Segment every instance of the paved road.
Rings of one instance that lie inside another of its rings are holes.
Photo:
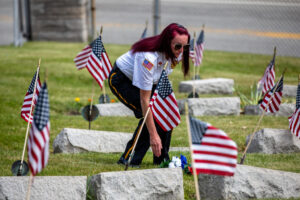
[[[161,0],[161,28],[172,22],[177,22],[182,24],[188,28],[191,34],[200,32],[202,24],[205,24],[205,48],[211,50],[219,50],[239,52],[246,52],[264,54],[273,54],[273,46],[277,46],[277,54],[283,55],[300,57],[300,0],[198,0]],[[144,28],[146,19],[149,23],[148,36],[153,34],[152,24],[153,20],[152,6],[153,0],[96,0],[97,18],[97,26],[104,25],[103,39],[105,43],[130,44],[139,39]],[[13,20],[12,4],[12,0],[0,0],[0,44],[8,44],[13,42],[13,28],[12,24]]]
[[[275,44],[278,50],[278,55],[287,55],[300,57],[300,1],[279,1],[265,0],[263,1],[239,0],[161,0],[161,25],[163,27],[172,22],[177,22],[186,26],[192,35],[195,31],[199,34],[202,24],[205,24],[205,49],[218,50],[266,54],[272,54]],[[145,21],[149,19],[149,31],[152,35],[152,1],[142,0],[137,1],[133,0],[121,1],[123,0],[97,0],[97,26],[104,25],[103,37],[105,42],[110,43],[122,43],[126,44],[131,43],[139,39],[145,25]]]

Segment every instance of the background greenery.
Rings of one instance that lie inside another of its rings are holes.
[[[45,80],[46,68],[50,101],[51,128],[50,153],[49,164],[38,176],[53,175],[91,175],[107,171],[123,171],[123,167],[115,164],[121,154],[86,153],[63,155],[65,154],[53,154],[52,142],[64,127],[87,129],[89,124],[79,115],[73,115],[72,111],[75,107],[75,97],[80,97],[80,105],[86,105],[91,97],[93,80],[86,69],[78,71],[75,66],[73,60],[76,55],[86,44],[80,43],[28,42],[20,48],[16,48],[12,46],[0,46],[0,53],[0,103],[0,170],[0,176],[11,176],[11,166],[14,161],[21,159],[27,125],[20,115],[20,111],[24,97],[37,66],[38,61],[41,57],[41,81]],[[250,98],[250,86],[259,80],[272,57],[271,55],[261,55],[212,51],[206,50],[200,70],[200,75],[202,79],[220,77],[233,79],[240,92]],[[209,116],[197,117],[202,120],[206,121],[223,130],[237,143],[240,155],[245,148],[245,137],[253,131],[260,116]],[[286,154],[267,155],[257,154],[248,154],[244,164],[248,165],[300,173],[300,154],[296,153]],[[92,123],[92,129],[99,130],[128,132],[132,133],[136,127],[138,121],[133,117],[100,117]],[[300,72],[300,58],[276,56],[276,67],[277,81],[283,69],[288,68],[283,83],[297,85]],[[188,146],[185,116],[182,116],[181,124],[174,129],[171,146],[178,147]],[[265,116],[260,127],[288,129],[288,119],[284,117]],[[180,81],[191,79],[192,73],[189,77],[183,78],[179,65],[170,76],[177,99],[187,98],[187,94],[179,93],[178,88]],[[105,46],[112,63],[122,54],[128,50],[131,46],[106,44]],[[185,199],[195,199],[193,176],[184,175],[184,181]],[[152,163],[152,154],[147,152],[140,169],[157,168]],[[190,162],[190,156],[188,152],[170,152],[171,156],[180,156],[180,154],[187,156]],[[98,103],[98,97],[102,94],[98,85],[93,101]],[[106,90],[111,98],[115,99],[106,84]],[[295,102],[294,98],[283,99],[283,102]],[[214,97],[218,95],[200,95],[200,97]],[[226,96],[237,96],[236,93]]]

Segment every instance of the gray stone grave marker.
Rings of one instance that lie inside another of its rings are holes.
[[[195,80],[181,81],[179,87],[179,92],[184,93],[188,93],[193,92],[193,87],[195,87],[195,91],[200,94],[231,94],[233,93],[234,81],[233,79],[219,78],[213,78],[209,79]]]
[[[157,169],[137,170],[114,172],[108,172],[102,173],[92,176],[89,184],[90,192],[91,196],[97,199],[129,199],[134,200],[147,199],[176,200],[184,200],[183,181],[183,176],[181,168],[159,168]]]

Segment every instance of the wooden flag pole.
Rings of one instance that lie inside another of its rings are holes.
[[[198,77],[200,77],[200,67],[199,65],[197,72]],[[202,30],[204,31],[205,25],[204,23],[202,26]],[[202,52],[203,54],[203,51]],[[202,58],[203,60],[203,57]]]
[[[129,156],[128,162],[126,163],[125,167],[125,171],[127,170],[130,163],[133,157],[136,146],[137,143],[141,132],[145,123],[147,118],[150,111],[150,107],[148,107],[148,108],[142,123],[138,131],[136,140],[134,142],[133,148]]]
[[[279,80],[276,84],[276,86],[273,93],[272,94],[267,104],[267,105],[263,111],[262,115],[261,115],[257,124],[255,128],[253,133],[252,134],[248,143],[244,151],[239,164],[243,164],[244,161],[246,156],[247,151],[253,139],[256,132],[257,132],[257,128],[258,129],[263,118],[270,103],[271,103],[271,99],[272,99],[279,84],[280,79],[282,78],[286,70],[286,68],[285,68]]]
[[[33,183],[33,178],[34,178],[32,174],[33,173],[30,173],[28,185],[27,191],[26,200],[30,200],[31,190]],[[45,69],[45,83],[47,83],[48,79],[48,71],[46,67]],[[40,59],[39,61],[39,66],[40,64]]]
[[[89,114],[89,131],[91,128],[91,120],[92,110],[93,102],[94,92],[95,82],[93,79],[92,89],[92,93],[90,105]]]
[[[107,103],[106,100],[106,95],[105,84],[105,80],[103,80],[103,88],[102,86],[103,94],[103,100],[104,104]],[[100,31],[100,36],[102,36],[103,28],[103,26],[101,26]]]
[[[147,110],[142,123],[139,129],[138,130],[137,137],[136,135],[136,140],[134,141],[133,148],[129,156],[128,162],[126,163],[125,167],[125,171],[127,170],[130,163],[134,154],[134,153],[136,146],[137,143],[140,136],[140,134],[142,130],[147,118],[150,111],[150,105]],[[164,66],[164,70],[165,70],[168,64],[168,60]]]
[[[192,146],[192,141],[190,129],[189,115],[188,106],[187,102],[185,102],[186,121],[187,125],[188,135],[190,151],[192,165],[194,181],[195,185],[196,192],[196,196],[197,200],[200,200],[200,195],[199,190],[198,179],[195,166],[194,167],[194,162]]]
[[[29,200],[30,199],[31,189],[33,181],[33,176],[34,175],[30,174],[28,185],[27,189],[26,200]]]
[[[22,155],[20,169],[19,167],[18,174],[20,174],[21,175],[24,159],[26,146],[27,144],[28,135],[29,131],[30,121],[30,117],[32,114],[33,105],[36,92],[37,83],[40,67],[41,59],[40,57],[38,64],[36,75],[35,83],[34,88],[32,100],[30,109],[29,118],[27,125],[26,133],[25,138],[23,149]]]
[[[196,66],[195,65],[196,53],[195,49],[196,41],[196,34],[194,31],[194,59],[193,57],[194,61],[193,63],[194,69],[194,82],[196,79],[196,74],[195,70]],[[193,98],[195,98],[195,84],[193,81]]]

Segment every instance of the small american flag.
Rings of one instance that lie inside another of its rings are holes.
[[[38,76],[36,87],[36,92],[34,98],[33,96],[35,84],[37,73],[38,72],[36,72],[33,77],[29,87],[25,96],[21,110],[21,117],[27,122],[32,122],[33,114],[34,107],[37,101],[41,87],[41,85],[39,75]],[[33,103],[32,112],[30,116],[30,111],[32,102],[33,100]]]
[[[279,110],[279,106],[281,103],[282,94],[283,86],[283,77],[281,77],[281,78],[277,84],[264,96],[261,103],[260,104],[260,108],[264,110],[266,110],[266,112],[270,112],[273,113],[278,111]],[[268,104],[269,100],[270,102],[268,106]],[[275,89],[275,87],[276,88],[276,92]],[[274,95],[272,94],[274,93]],[[276,87],[277,86],[277,89]],[[273,95],[273,98],[272,96]]]
[[[293,134],[300,139],[300,85],[299,83],[297,90],[296,105],[296,109],[293,115],[289,117],[289,127],[290,129],[292,134]]]
[[[227,136],[226,133],[221,130],[216,128],[209,124],[189,116],[190,127],[191,131],[192,143],[192,148],[194,164],[197,174],[201,173],[208,174],[220,175],[225,176],[232,176],[234,175],[237,163],[237,155],[238,155],[236,143]]]
[[[180,122],[180,116],[178,107],[176,99],[166,73],[165,70],[163,70],[157,86],[151,99],[150,103],[150,107],[153,114],[154,118],[156,121],[164,131],[168,131],[172,129],[177,126]]]
[[[28,145],[27,149],[28,151],[28,155],[29,167],[33,176],[40,172],[47,164],[49,155],[49,148],[50,132],[49,109],[49,104],[47,86],[45,82],[42,88],[36,105],[35,112],[33,117],[33,121],[28,139]]]
[[[106,78],[107,79],[112,68],[112,66],[108,56],[103,45],[101,38],[101,36],[100,36],[95,40],[91,43],[91,44],[87,46],[75,57],[74,61],[78,70],[82,69],[82,68],[86,67],[90,73],[98,83],[101,88],[102,88],[103,82]]]
[[[262,88],[262,93],[265,94],[274,86],[275,80],[275,53],[273,57],[273,58],[270,62],[270,63],[267,67],[265,71],[263,76],[259,82],[259,84]]]
[[[190,50],[190,57],[192,58],[192,62],[193,60],[195,66],[200,66],[200,65],[202,62],[204,47],[204,30],[202,30],[197,40],[195,47],[194,48],[194,44],[191,45]],[[194,41],[192,38],[192,43],[194,43]]]

